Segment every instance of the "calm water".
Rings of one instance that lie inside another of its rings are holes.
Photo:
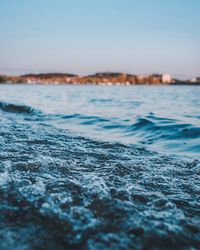
[[[0,85],[0,207],[0,249],[18,249],[22,250],[39,249],[200,249],[200,163],[199,159],[200,147],[200,87],[178,86],[171,87],[141,86],[128,87],[98,86],[18,86]]]

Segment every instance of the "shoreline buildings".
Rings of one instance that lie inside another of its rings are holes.
[[[137,75],[122,73],[105,72],[103,73],[98,73],[91,75],[83,76],[79,76],[74,74],[58,73],[31,74],[29,74],[18,76],[0,76],[0,83],[18,84],[22,83],[27,84],[74,84],[74,85],[78,84],[83,85],[87,84],[98,85],[140,85],[144,84],[149,85],[167,85],[182,84],[187,85],[191,84],[200,85],[200,79],[199,77],[186,81],[182,81],[177,79],[173,79],[170,74],[163,74],[141,75]]]
[[[172,78],[170,74],[163,74],[162,77],[162,83],[171,83],[172,82]]]

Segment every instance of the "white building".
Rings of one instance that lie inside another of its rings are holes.
[[[194,83],[195,82],[197,82],[197,78],[192,78],[190,81]]]
[[[162,83],[171,83],[172,79],[170,74],[163,74],[162,77]]]

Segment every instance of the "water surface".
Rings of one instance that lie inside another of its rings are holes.
[[[200,163],[199,158],[200,142],[200,88],[185,86],[168,87],[154,86],[113,87],[103,86],[20,86],[0,85],[0,203],[0,249],[132,249],[199,249],[200,241]]]

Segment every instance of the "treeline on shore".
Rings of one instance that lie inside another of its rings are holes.
[[[154,74],[147,76],[136,75],[121,73],[110,73],[97,73],[92,75],[84,76],[79,76],[74,74],[56,73],[33,74],[29,74],[18,76],[6,76],[0,75],[0,83],[19,84],[77,84],[83,84],[106,85],[120,85],[124,84],[124,85],[147,84],[170,84],[174,85],[179,84],[190,84],[200,85],[200,77],[195,78],[195,80],[190,80],[184,81],[176,79],[171,79],[167,81],[163,81],[163,75],[158,74]]]

